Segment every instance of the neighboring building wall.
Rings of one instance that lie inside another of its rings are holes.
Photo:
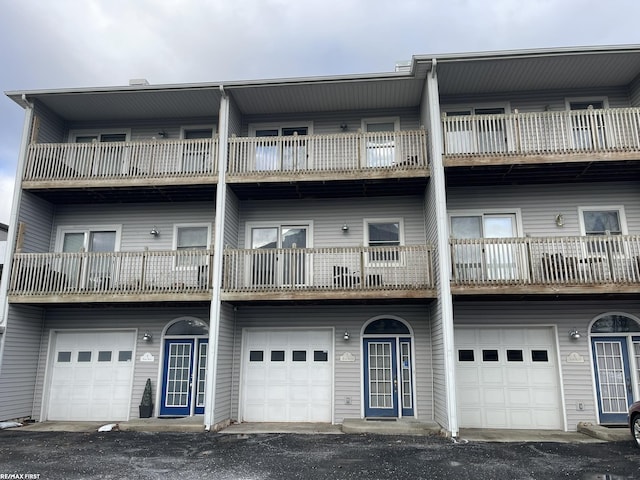
[[[297,327],[335,327],[334,374],[334,423],[342,423],[345,418],[361,418],[362,414],[363,375],[362,370],[362,344],[359,337],[365,322],[374,317],[384,315],[398,316],[408,322],[414,331],[416,415],[420,419],[433,420],[432,383],[430,325],[428,309],[426,305],[360,305],[356,306],[342,305],[329,306],[325,305],[318,305],[313,308],[302,306],[262,307],[240,306],[236,313],[236,320],[233,376],[232,419],[238,420],[239,392],[241,387],[242,329],[251,327],[256,328]],[[356,362],[339,362],[340,357],[348,351],[355,357]],[[346,343],[342,337],[345,329],[350,331],[351,339]],[[346,404],[345,397],[351,397],[352,401],[351,405]]]
[[[455,306],[455,324],[475,326],[494,325],[526,326],[545,325],[553,325],[557,327],[557,335],[559,347],[560,373],[564,391],[565,411],[569,430],[575,431],[579,422],[597,423],[597,404],[593,376],[593,365],[589,338],[588,334],[591,321],[598,315],[608,312],[622,312],[640,317],[640,302],[631,300],[617,301],[604,300],[598,301],[581,299],[576,300],[503,302],[458,302]],[[567,362],[567,356],[575,351],[584,359],[584,363]],[[568,333],[576,327],[583,335],[579,340],[571,340]],[[578,402],[583,403],[585,407],[583,411],[577,409]]]
[[[158,414],[159,408],[156,394],[161,380],[160,374],[163,358],[163,344],[162,333],[169,322],[185,316],[195,317],[209,324],[209,310],[208,305],[182,307],[181,308],[170,306],[156,307],[140,304],[140,308],[133,306],[129,307],[97,308],[73,308],[69,307],[53,308],[46,311],[44,329],[42,333],[42,340],[36,348],[34,354],[38,360],[38,373],[33,406],[33,415],[35,419],[40,420],[44,390],[46,366],[50,355],[49,348],[51,330],[72,330],[79,331],[95,329],[138,329],[136,348],[134,352],[134,373],[130,412],[131,418],[138,418],[138,408],[147,378],[151,379],[153,391],[154,407],[154,416]],[[141,362],[140,357],[149,352],[154,358],[154,362]],[[145,331],[151,333],[154,339],[149,343],[142,341]]]
[[[37,369],[39,358],[39,347],[43,331],[43,309],[37,307],[20,305],[8,305],[7,324],[2,362],[0,366],[0,421],[32,416]]]

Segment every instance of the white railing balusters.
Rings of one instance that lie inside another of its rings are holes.
[[[594,109],[567,111],[533,112],[485,115],[451,116],[444,114],[442,118],[445,155],[452,156],[475,156],[560,154],[567,153],[640,151],[640,109],[635,107],[614,109]]]
[[[385,170],[422,168],[427,167],[426,130],[409,131],[354,133],[322,135],[302,135],[267,137],[231,137],[229,141],[229,175],[249,175],[253,174],[274,175],[293,172],[354,172],[379,169]]]
[[[217,160],[218,139],[208,139],[178,140],[151,140],[131,142],[104,142],[84,143],[32,144],[28,147],[24,181],[75,180],[136,179],[171,177],[213,176],[217,174]]]
[[[640,235],[610,235],[604,236],[559,237],[528,237],[489,239],[450,239],[452,262],[452,282],[456,285],[476,286],[497,285],[538,285],[542,286],[565,285],[589,285],[628,284],[640,282]]]
[[[9,295],[65,295],[124,294],[206,292],[211,289],[211,266],[213,251],[208,250],[152,251],[145,250],[136,252],[87,252],[65,253],[15,253]]]

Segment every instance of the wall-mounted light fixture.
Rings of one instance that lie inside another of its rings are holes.
[[[580,333],[577,329],[574,329],[569,332],[569,335],[572,340],[577,340],[581,338],[581,334]]]
[[[143,341],[149,343],[151,342],[153,337],[151,333],[147,332],[145,332],[142,338]]]
[[[149,233],[151,233],[149,234],[155,237],[158,237],[160,232],[159,231],[155,225],[154,225]]]
[[[340,126],[340,127],[343,132],[347,131],[348,127],[349,126],[345,123],[342,123]]]
[[[166,131],[162,130],[161,132],[158,132],[158,134],[161,138],[165,139],[168,138],[168,133],[167,135]]]
[[[564,216],[562,213],[558,213],[555,217],[555,222],[558,227],[560,227],[564,226]]]
[[[341,228],[341,230],[345,233],[349,231],[349,227],[347,223],[345,222]]]
[[[344,341],[349,341],[350,337],[349,331],[347,330],[345,330],[343,337]]]

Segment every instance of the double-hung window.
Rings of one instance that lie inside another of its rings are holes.
[[[175,226],[175,249],[178,251],[177,266],[186,267],[191,267],[206,265],[205,256],[196,252],[207,250],[210,244],[210,225],[204,224],[185,224]]]
[[[613,241],[612,236],[618,236],[626,234],[626,221],[623,207],[619,206],[613,206],[609,207],[579,207],[582,234],[588,236],[601,236],[605,237],[602,241],[596,240],[589,240],[587,244],[587,249],[588,253],[602,253],[606,250],[611,253],[620,253],[620,247],[619,242]]]
[[[403,232],[403,224],[402,219],[370,219],[365,221],[365,242],[368,247],[374,247],[369,250],[368,261],[371,264],[383,263],[384,264],[396,264],[400,262],[400,256],[399,247],[404,243]]]

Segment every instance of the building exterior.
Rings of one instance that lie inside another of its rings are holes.
[[[4,259],[6,255],[6,249],[8,230],[8,226],[0,222],[0,277],[1,277],[4,265]]]
[[[2,277],[0,331],[0,419],[121,421],[136,417],[147,378],[154,389],[154,416],[202,415],[203,425],[216,430],[233,421],[342,423],[345,418],[395,417],[437,422],[454,437],[464,427],[575,430],[581,421],[605,424],[625,423],[627,404],[640,397],[640,168],[640,47],[609,47],[413,57],[409,67],[393,73],[268,81],[7,92],[26,111],[6,260],[11,273]]]

